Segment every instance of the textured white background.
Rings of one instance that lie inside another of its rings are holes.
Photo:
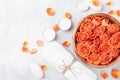
[[[72,41],[72,36],[73,30],[80,20],[85,16],[92,13],[95,13],[95,11],[91,10],[91,9],[86,12],[80,12],[78,8],[79,3],[81,3],[85,1],[86,0],[0,0],[0,80],[39,80],[41,79],[37,79],[34,75],[33,76],[29,68],[30,64],[33,62],[41,64],[46,64],[48,65],[48,69],[49,70],[45,71],[46,78],[49,80],[66,80],[63,76],[63,75],[58,72],[51,66],[45,61],[43,61],[40,57],[41,52],[42,54],[43,48],[49,43],[45,41],[45,46],[41,48],[36,45],[36,41],[40,39],[44,39],[42,37],[42,33],[45,28],[53,28],[51,27],[55,24],[53,23],[58,23],[59,19],[62,18],[65,12],[70,12],[72,15],[72,26],[71,30],[65,32],[60,30],[57,32],[57,36],[55,40],[61,43],[66,40]],[[22,43],[24,40],[28,40],[29,42],[29,47],[32,48],[38,48],[39,52],[38,53],[34,55],[24,54],[21,52],[22,44]],[[120,0],[113,0],[113,6],[105,6],[105,2],[109,1],[107,0],[101,0],[103,4],[104,8],[101,12],[105,13],[109,13],[107,12],[112,9],[118,10],[116,9],[120,9]],[[107,71],[105,72],[110,73],[111,69],[114,68],[119,68],[120,66],[120,62],[116,64],[115,65],[108,68],[100,69],[96,68],[92,68],[90,67],[97,75],[98,76],[98,80],[102,80],[102,78],[100,78],[99,72],[103,71]],[[56,13],[55,16],[51,17],[46,14],[46,8],[49,8],[47,7],[52,7],[54,8]],[[69,51],[74,55],[75,54],[72,48],[72,44],[70,47],[66,48]],[[109,78],[105,80],[116,80],[112,78],[110,76]],[[115,16],[120,22],[120,18],[118,18],[115,14],[114,18]],[[88,66],[86,64],[86,67],[88,67]],[[120,80],[120,79],[116,79],[119,80]]]

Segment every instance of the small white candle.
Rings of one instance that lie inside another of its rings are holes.
[[[91,0],[87,0],[87,2],[91,9],[95,11],[101,11],[103,7],[101,3],[99,3],[99,6],[97,6],[93,5],[92,1]]]
[[[43,34],[43,38],[44,36],[45,40],[50,41],[54,40],[56,35],[54,30],[52,29],[46,29]]]
[[[90,8],[89,7],[88,3],[80,3],[78,7],[79,10],[82,11],[86,11]]]
[[[92,10],[93,9],[95,11],[101,11],[103,7],[102,7],[101,3],[100,5],[96,7],[97,6],[92,5],[90,6]]]
[[[70,29],[71,27],[71,20],[67,18],[62,18],[59,23],[59,25],[60,29],[65,31]]]

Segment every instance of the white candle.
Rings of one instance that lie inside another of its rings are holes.
[[[93,5],[92,0],[87,0],[87,2],[91,9],[95,11],[101,11],[103,7],[101,3],[101,1],[98,6]]]
[[[50,41],[54,40],[56,35],[54,30],[52,29],[46,29],[43,34],[43,38],[44,36],[45,40]]]
[[[80,3],[78,7],[79,10],[82,11],[86,11],[90,8],[89,7],[88,3]]]
[[[71,27],[71,20],[67,18],[63,18],[61,19],[60,20],[59,25],[60,29],[65,31],[70,29]]]

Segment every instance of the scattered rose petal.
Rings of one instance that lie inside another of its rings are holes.
[[[116,74],[119,76],[120,76],[120,71]]]
[[[63,46],[69,46],[70,44],[70,42],[69,41],[65,41],[64,43],[63,41]]]
[[[70,18],[69,19],[73,16],[71,14],[67,12],[67,13],[64,14],[65,19],[66,18]]]
[[[44,71],[48,69],[47,65],[42,65],[40,66],[43,71],[44,69]]]
[[[120,10],[117,10],[116,12],[118,16],[119,18],[120,16]]]
[[[112,77],[115,78],[119,78],[120,74],[120,71],[117,69],[113,69],[111,72]]]
[[[111,10],[107,13],[113,15],[115,14],[115,11],[113,10]]]
[[[92,0],[93,5],[95,6],[99,6],[100,3],[99,0]]]
[[[113,3],[114,2],[110,1],[105,4],[111,6]]]
[[[54,24],[53,29],[54,31],[58,31],[59,29],[59,28],[58,24]]]
[[[47,8],[46,11],[49,16],[54,16],[55,12],[54,8]]]
[[[34,54],[38,52],[39,51],[35,48],[33,48],[30,52],[30,54]]]
[[[105,72],[101,72],[101,77],[104,79],[108,78],[108,74]]]
[[[23,46],[27,46],[28,45],[28,41],[24,41],[23,44]]]
[[[43,46],[44,44],[45,43],[41,40],[39,40],[36,42],[39,47]]]
[[[29,52],[29,49],[27,47],[23,46],[22,48],[22,52],[27,53]]]

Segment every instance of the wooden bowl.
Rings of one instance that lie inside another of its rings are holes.
[[[92,16],[98,16],[107,18],[112,22],[118,24],[120,28],[120,22],[113,17],[107,14],[101,13],[94,13],[96,14],[91,14],[81,20],[78,24],[74,31],[73,36],[73,47],[76,54],[79,58],[79,59],[88,65],[93,67],[102,68],[108,67],[113,65],[117,62],[118,62],[120,58],[120,54],[119,57],[109,63],[109,64],[103,65],[99,64],[101,65],[95,65],[91,63],[88,62],[80,56],[79,56],[77,51],[76,48],[76,40],[75,35],[79,28],[79,27],[84,20],[91,17]]]

